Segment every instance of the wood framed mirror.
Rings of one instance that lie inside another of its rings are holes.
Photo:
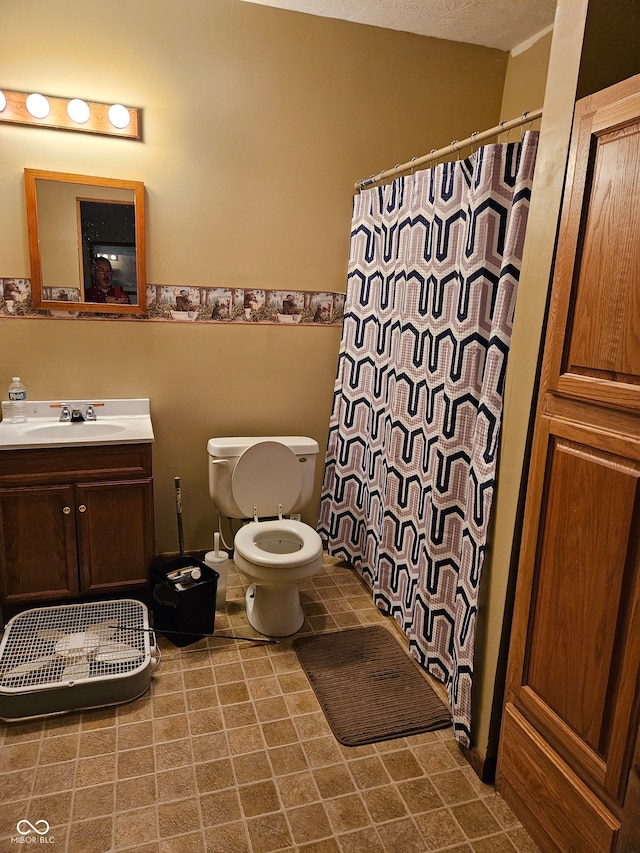
[[[25,169],[25,183],[33,307],[41,309],[101,313],[146,314],[146,289],[144,183],[134,181]]]

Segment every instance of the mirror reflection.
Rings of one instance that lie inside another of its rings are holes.
[[[146,311],[145,251],[144,242],[144,185],[140,182],[126,181],[25,169],[25,182],[31,265],[33,306],[38,308],[77,311],[142,314]]]

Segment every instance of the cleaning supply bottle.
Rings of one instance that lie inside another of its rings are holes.
[[[10,423],[23,423],[27,421],[26,410],[26,403],[27,395],[25,387],[22,383],[20,377],[13,377],[8,391],[8,398],[11,403],[10,414]]]
[[[216,610],[220,610],[224,609],[226,600],[226,591],[228,567],[229,558],[227,552],[221,551],[219,545],[220,539],[220,535],[217,531],[214,535],[214,550],[207,552],[204,558],[204,562],[219,574],[216,591]]]

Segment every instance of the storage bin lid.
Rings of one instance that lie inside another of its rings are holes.
[[[250,436],[248,437],[222,437],[209,439],[207,449],[210,456],[217,458],[239,457],[248,447],[261,442],[276,441],[286,446],[297,455],[313,455],[319,452],[318,443],[312,438],[301,436]]]
[[[254,506],[259,519],[278,516],[280,506],[283,514],[287,514],[294,505],[300,494],[302,483],[302,472],[300,463],[292,450],[278,441],[263,441],[246,448],[235,465],[232,475],[232,486],[233,496],[238,507],[246,518],[254,518]]]

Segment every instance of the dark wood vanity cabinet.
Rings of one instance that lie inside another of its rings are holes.
[[[3,605],[18,605],[138,590],[147,585],[149,568],[154,555],[154,536],[151,444],[9,450],[0,452],[0,594]]]

